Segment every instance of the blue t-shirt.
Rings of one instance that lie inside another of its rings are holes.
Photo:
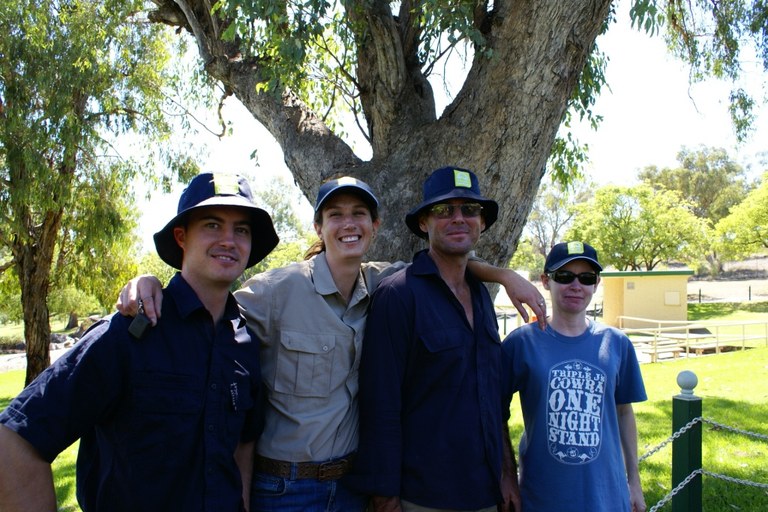
[[[359,381],[360,442],[354,468],[345,482],[364,493],[381,496],[397,496],[422,506],[455,509],[476,509],[493,506],[500,501],[502,412],[500,391],[501,349],[494,309],[486,287],[467,273],[466,277],[471,289],[474,320],[474,328],[469,324],[463,307],[440,276],[437,267],[425,251],[414,257],[413,265],[382,281],[373,295],[364,338]]]
[[[129,335],[127,329],[131,319],[116,314],[93,326],[71,350],[44,371],[0,415],[0,422],[29,441],[46,460],[51,461],[79,437],[80,443],[77,464],[77,497],[83,511],[166,511],[173,510],[222,512],[242,510],[242,480],[233,455],[238,442],[255,440],[261,427],[260,384],[258,341],[246,328],[235,301],[230,295],[224,317],[214,328],[211,317],[188,284],[178,273],[164,291],[162,319],[139,341]]]
[[[630,341],[620,330],[591,322],[581,336],[569,337],[559,334],[549,326],[543,332],[536,324],[527,324],[509,334],[503,343],[504,403],[508,419],[510,401],[514,392],[519,392],[525,428],[519,448],[520,481],[523,509],[541,512],[618,512],[630,510],[629,494],[621,446],[616,405],[646,400],[646,394],[637,358]]]

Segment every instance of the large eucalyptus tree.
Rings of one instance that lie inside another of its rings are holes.
[[[311,201],[323,179],[346,173],[369,181],[383,201],[384,224],[370,255],[374,258],[408,258],[420,242],[403,227],[403,215],[420,200],[421,183],[431,170],[446,165],[464,166],[479,173],[484,191],[500,203],[500,219],[478,247],[483,256],[496,263],[506,262],[512,254],[551,155],[556,177],[565,182],[580,167],[579,146],[566,133],[558,139],[558,129],[571,113],[599,122],[591,107],[602,86],[605,61],[594,45],[597,35],[611,24],[613,4],[610,0],[340,0],[220,0],[152,0],[156,6],[149,19],[181,28],[194,37],[206,72],[240,100],[280,143],[293,178]],[[764,5],[752,9],[744,0],[710,3],[663,0],[633,0],[630,15],[640,29],[653,33],[666,26],[671,48],[694,65],[694,79],[713,74],[737,79],[740,35],[762,41],[765,34]],[[441,59],[466,50],[469,70],[453,101],[441,112],[437,112],[430,73],[454,73]],[[352,113],[371,146],[371,156],[363,158],[343,135],[351,128],[338,125],[343,110]],[[733,97],[735,119],[748,120],[751,99],[737,90]]]

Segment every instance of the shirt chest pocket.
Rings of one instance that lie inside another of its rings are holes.
[[[332,335],[311,334],[292,332],[283,332],[280,342],[280,346],[277,361],[274,388],[276,392],[284,393],[306,397],[329,397],[333,373],[333,363],[336,344],[336,337]]]
[[[468,341],[466,332],[460,328],[445,328],[443,329],[436,329],[429,332],[422,333],[420,336],[427,354],[439,356],[444,352],[464,348],[468,343],[472,343],[470,338]]]
[[[135,375],[131,400],[134,408],[138,413],[168,415],[191,415],[198,414],[202,408],[203,391],[200,379],[185,375],[156,372],[140,372]]]

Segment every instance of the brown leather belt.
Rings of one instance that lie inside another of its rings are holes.
[[[308,479],[316,479],[322,481],[335,480],[340,478],[346,474],[350,466],[353,456],[352,454],[330,461],[320,463],[314,462],[303,462],[295,463],[277,460],[257,455],[255,459],[255,469],[260,472],[283,478]],[[292,469],[295,465],[295,475],[292,475]]]

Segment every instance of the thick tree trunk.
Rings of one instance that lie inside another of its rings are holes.
[[[79,321],[78,316],[76,312],[72,311],[73,312],[70,312],[68,321],[65,327],[65,330],[69,330],[78,327],[79,323]]]
[[[39,244],[19,246],[15,248],[24,320],[24,333],[26,345],[27,362],[25,386],[50,365],[50,334],[49,313],[46,300],[50,282],[50,270],[53,259],[55,237],[61,218],[61,212],[47,215],[43,225],[39,227]]]
[[[43,301],[39,301],[35,299],[26,299],[22,297],[24,312],[24,333],[26,344],[27,365],[26,367],[25,386],[29,384],[50,365],[50,329],[47,304]]]
[[[62,187],[59,182],[56,186],[51,185],[48,191],[52,200],[50,209],[42,212],[33,211],[29,203],[23,199],[23,194],[10,193],[11,212],[15,220],[18,231],[12,238],[11,249],[21,292],[27,360],[25,386],[50,365],[50,329],[47,299],[50,285],[51,271],[58,233],[68,195],[68,185]],[[16,183],[23,183],[29,179],[23,161],[18,155],[24,148],[14,147],[9,150],[10,188]],[[74,174],[74,167],[62,165],[56,169],[56,175],[64,181],[70,180]]]
[[[385,2],[345,2],[348,15],[368,24],[357,40],[358,63],[355,74],[373,148],[373,158],[365,163],[312,112],[288,91],[280,97],[255,92],[259,80],[258,59],[248,56],[237,58],[238,50],[218,40],[203,0],[154,0],[161,6],[152,19],[186,27],[195,36],[208,73],[225,84],[281,144],[287,165],[305,195],[313,201],[321,181],[339,174],[353,175],[370,183],[382,201],[382,227],[369,255],[371,259],[407,259],[424,243],[405,229],[403,216],[421,200],[422,181],[432,170],[449,164],[471,169],[479,175],[483,192],[500,203],[499,221],[481,239],[478,252],[491,262],[505,265],[513,253],[536,194],[555,136],[589,53],[611,6],[611,0],[560,0],[553,2],[522,0],[494,2],[491,13],[478,7],[475,24],[488,40],[491,57],[475,55],[465,85],[440,117],[436,118],[432,91],[418,64],[418,29],[414,29],[410,15],[411,3],[404,1],[399,17],[392,14]]]

